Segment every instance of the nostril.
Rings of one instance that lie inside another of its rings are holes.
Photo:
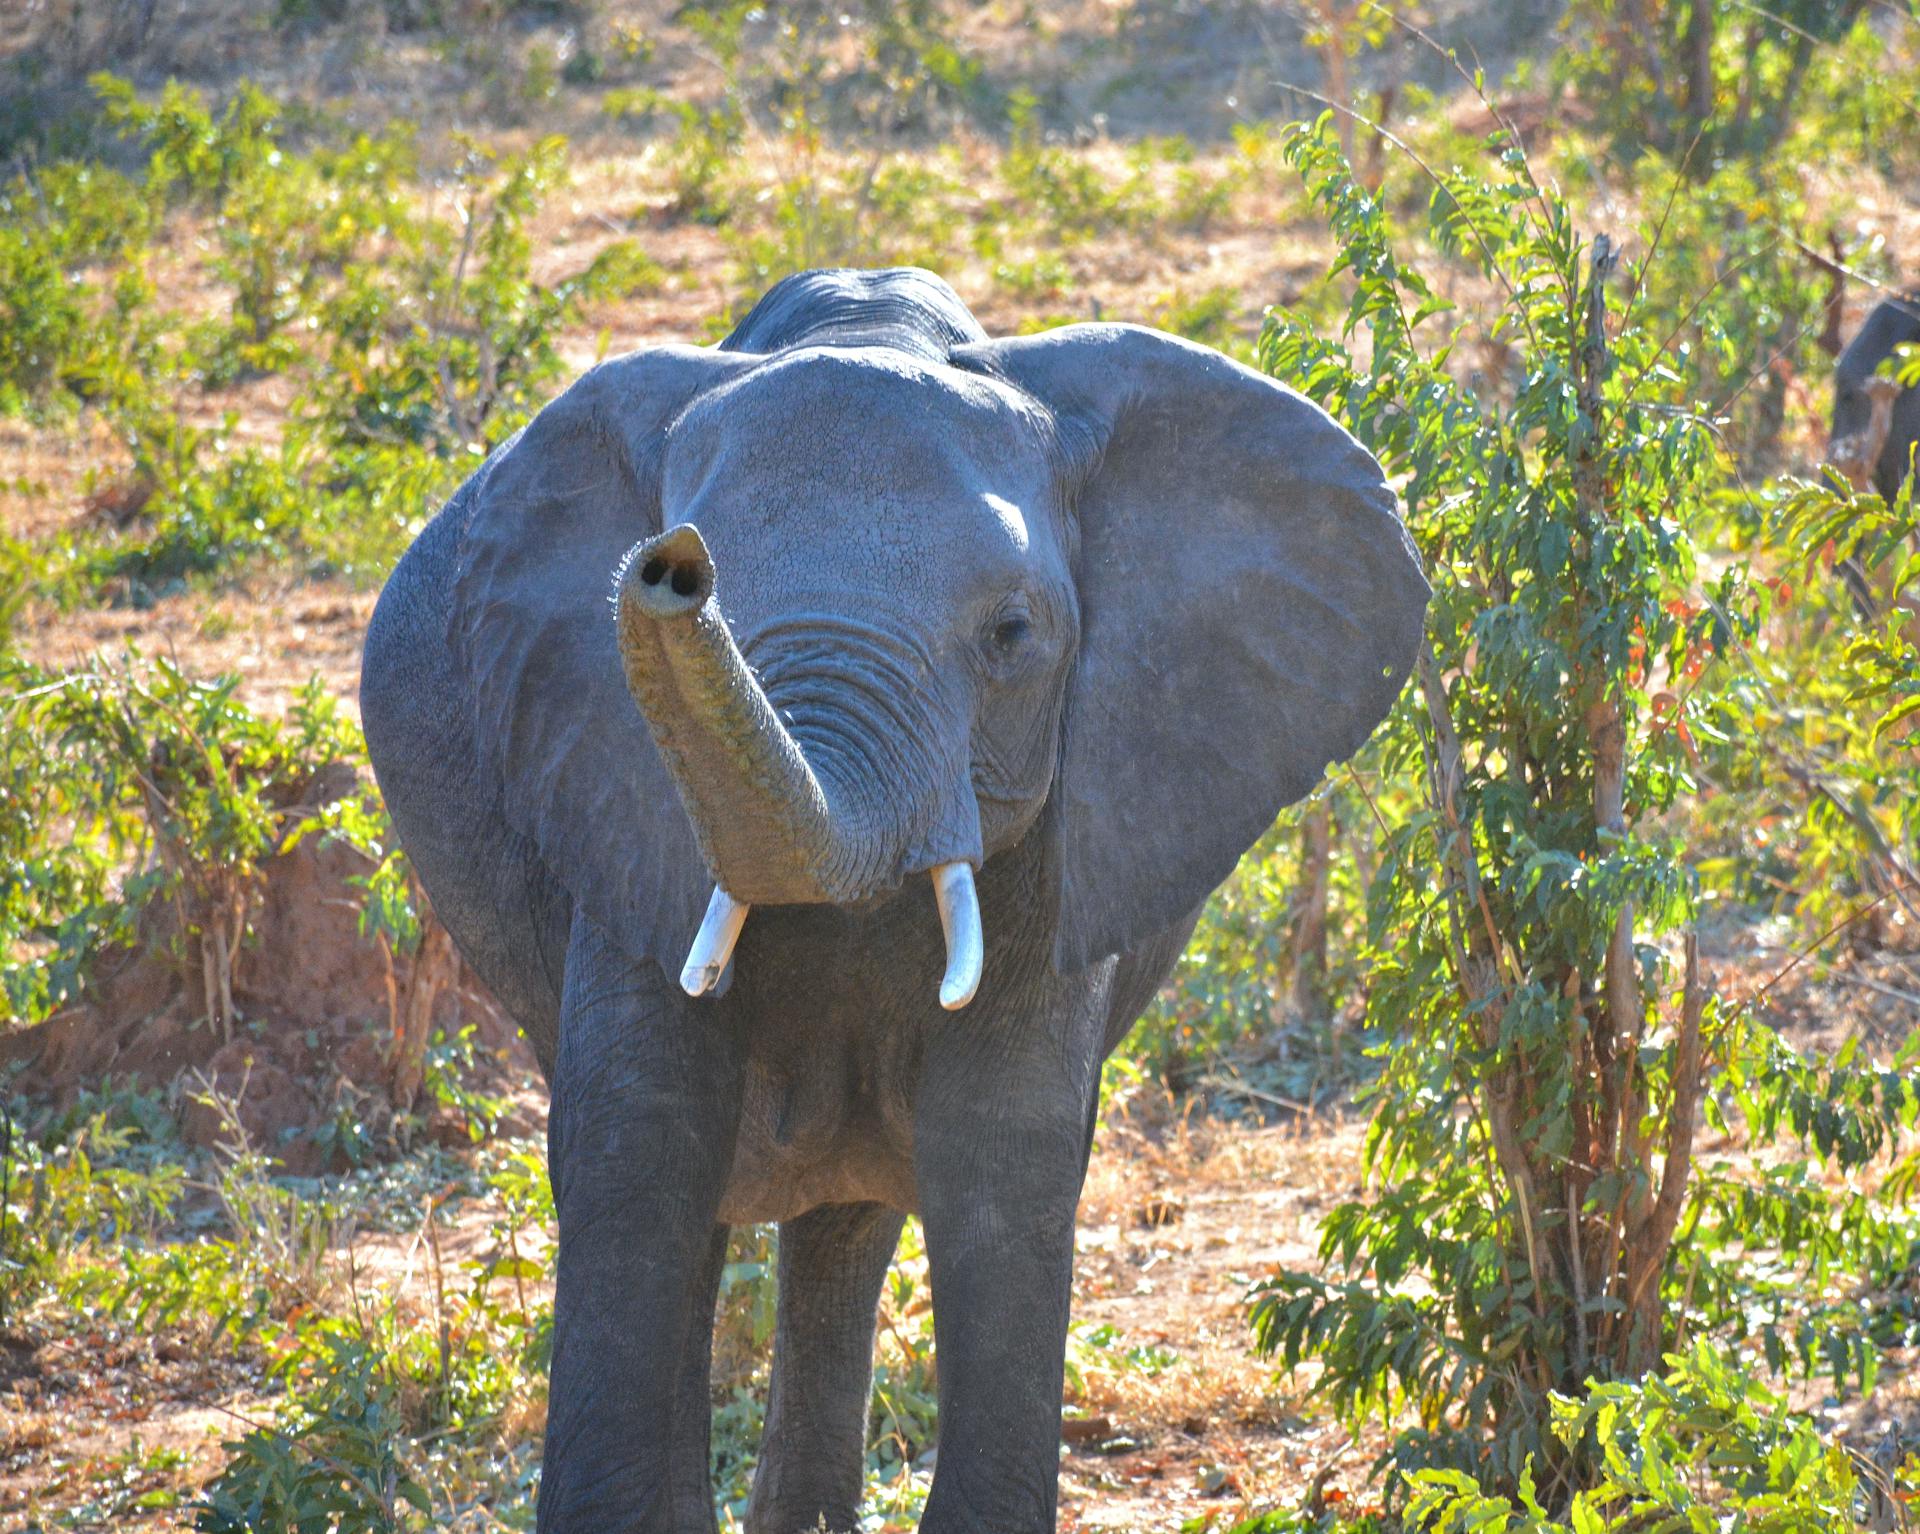
[[[621,602],[633,604],[635,612],[657,621],[686,620],[702,610],[714,587],[714,574],[708,550],[696,527],[684,523],[634,547],[624,565],[620,594]]]

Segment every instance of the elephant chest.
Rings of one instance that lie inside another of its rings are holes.
[[[938,1019],[937,990],[944,950],[932,902],[914,899],[915,891],[866,916],[821,907],[756,911],[735,953],[735,984],[723,1004],[739,1008],[746,1054],[744,1091],[730,1177],[720,1213],[725,1224],[758,1223],[790,1218],[822,1204],[876,1201],[907,1211],[914,1210],[913,1123],[927,1025]]]

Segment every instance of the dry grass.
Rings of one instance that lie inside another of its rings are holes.
[[[23,1530],[57,1526],[143,1531],[181,1528],[177,1511],[136,1507],[141,1497],[171,1495],[182,1507],[225,1459],[220,1444],[271,1418],[274,1403],[256,1364],[204,1349],[189,1331],[100,1326],[41,1341],[12,1333],[0,1335],[0,1526]]]
[[[1082,1203],[1075,1292],[1076,1335],[1111,1326],[1115,1336],[1105,1348],[1075,1347],[1080,1382],[1069,1403],[1105,1424],[1102,1433],[1075,1445],[1062,1468],[1063,1525],[1084,1528],[1171,1528],[1200,1513],[1234,1515],[1298,1498],[1326,1470],[1326,1484],[1360,1495],[1373,1448],[1361,1453],[1304,1393],[1306,1381],[1283,1379],[1248,1350],[1247,1288],[1280,1267],[1317,1269],[1317,1223],[1325,1209],[1358,1191],[1359,1120],[1303,1119],[1263,1128],[1208,1119],[1163,1098],[1119,1105],[1102,1126]],[[1127,1356],[1139,1349],[1163,1349],[1172,1357],[1143,1364]]]

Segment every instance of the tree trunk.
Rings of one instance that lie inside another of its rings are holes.
[[[1381,131],[1371,135],[1367,147],[1365,168],[1361,178],[1364,185],[1371,191],[1378,191],[1384,178],[1384,168],[1386,139],[1384,130],[1388,129],[1397,99],[1397,85],[1389,82],[1379,90],[1375,119]]]
[[[1626,1281],[1626,1323],[1619,1363],[1630,1378],[1642,1375],[1659,1364],[1665,1346],[1664,1305],[1660,1286],[1690,1178],[1694,1129],[1701,1079],[1701,1028],[1707,990],[1699,965],[1697,935],[1690,929],[1685,936],[1685,978],[1682,1012],[1673,1052],[1672,1085],[1659,1190],[1629,1231],[1624,1258]]]
[[[1758,76],[1762,51],[1763,34],[1761,21],[1756,18],[1749,23],[1744,35],[1745,66],[1742,72],[1736,106],[1728,136],[1728,147],[1737,152],[1745,147],[1754,106],[1759,91]]]
[[[1828,278],[1828,287],[1823,303],[1823,323],[1818,345],[1825,355],[1837,358],[1843,349],[1846,279],[1843,263],[1846,252],[1838,234],[1830,230],[1827,238],[1832,260],[1826,261],[1815,258],[1816,263]]]

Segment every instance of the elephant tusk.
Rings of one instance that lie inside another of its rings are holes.
[[[749,904],[736,901],[716,884],[703,920],[691,946],[680,976],[680,982],[687,995],[698,997],[712,990],[724,974],[750,908]]]
[[[984,952],[982,926],[972,870],[968,862],[958,861],[939,865],[932,870],[935,895],[947,947],[947,966],[940,990],[941,1006],[950,1011],[963,1008],[975,997],[982,975]]]

